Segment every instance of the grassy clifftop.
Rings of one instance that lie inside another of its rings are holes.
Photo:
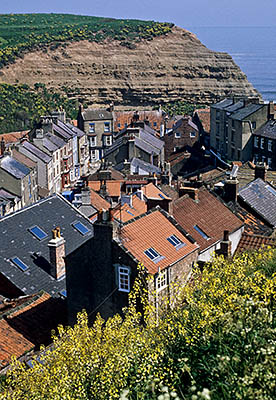
[[[135,47],[135,43],[143,39],[150,40],[154,37],[168,33],[172,29],[173,24],[150,21],[130,20],[124,20],[108,18],[62,14],[10,14],[6,15],[0,15],[0,68],[12,62],[18,57],[22,56],[24,52],[39,48],[45,48],[45,52],[49,46],[55,48],[70,41],[86,40],[100,42],[110,39],[119,41],[122,45],[130,47]]]

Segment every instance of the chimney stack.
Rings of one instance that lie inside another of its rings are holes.
[[[4,154],[5,152],[5,141],[2,137],[0,144],[0,156]]]
[[[227,203],[231,201],[235,202],[237,201],[238,191],[238,187],[239,181],[236,179],[228,179],[225,181],[224,188],[224,199]]]
[[[138,189],[136,193],[137,196],[140,200],[144,201],[144,197],[143,190],[142,189]]]
[[[199,189],[197,188],[182,186],[180,187],[179,188],[179,197],[181,197],[186,194],[187,194],[194,200],[198,202],[199,200]]]
[[[265,181],[267,180],[267,171],[268,167],[265,164],[261,163],[262,164],[256,164],[255,169],[255,179],[260,178]]]
[[[52,230],[53,238],[50,240],[48,244],[50,255],[50,264],[51,266],[50,273],[54,278],[58,280],[65,276],[65,241],[63,237],[61,237],[60,232],[60,228],[58,227]]]
[[[220,244],[220,249],[216,252],[221,255],[222,255],[226,258],[230,258],[231,256],[231,242],[229,238],[229,232],[228,230],[224,230],[224,235],[223,239]]]

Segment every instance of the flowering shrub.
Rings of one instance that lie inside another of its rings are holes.
[[[92,327],[88,326],[87,316],[85,311],[78,316],[78,323],[72,328],[59,327],[51,349],[43,349],[40,359],[34,362],[34,366],[31,370],[15,360],[8,375],[5,390],[0,396],[0,400],[87,399],[183,399],[197,400],[204,399],[276,399],[275,387],[276,337],[275,332],[276,258],[275,251],[267,250],[249,255],[245,253],[231,261],[227,261],[222,257],[217,257],[201,271],[196,268],[191,282],[184,287],[174,287],[174,307],[170,307],[172,299],[166,298],[158,306],[158,314],[151,299],[156,299],[155,294],[147,293],[142,266],[129,300],[129,306],[122,316],[116,315],[105,323],[99,315]],[[143,314],[137,312],[137,302],[143,306]]]

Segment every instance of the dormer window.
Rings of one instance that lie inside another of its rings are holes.
[[[181,136],[180,132],[175,132],[175,138],[180,138]]]
[[[161,255],[155,250],[155,249],[151,247],[144,251],[145,255],[147,255],[148,258],[155,263],[159,262],[160,261],[165,257]]]

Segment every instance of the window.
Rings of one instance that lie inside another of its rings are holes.
[[[104,125],[104,132],[110,132],[110,122],[105,122]]]
[[[252,129],[256,129],[256,121],[252,121]]]
[[[96,150],[91,150],[91,159],[96,160],[98,159],[98,151]]]
[[[200,229],[198,225],[194,225],[194,229],[206,240],[209,240],[210,238],[201,228]]]
[[[15,265],[24,272],[28,269],[28,267],[25,263],[21,261],[21,259],[17,257],[13,257],[11,260],[13,263]]]
[[[162,260],[164,257],[159,254],[154,248],[150,248],[148,249],[144,252],[146,256],[150,258],[150,260],[151,260],[155,263],[156,263]]]
[[[175,138],[180,138],[181,136],[180,132],[175,132]]]
[[[184,244],[177,236],[173,234],[174,235],[169,236],[167,239],[177,250],[185,246],[185,242]]]
[[[159,272],[156,279],[156,291],[159,291],[163,289],[167,286],[167,270],[163,270]]]
[[[89,123],[89,131],[90,133],[94,133],[95,131],[95,123]]]
[[[272,152],[272,144],[273,144],[272,140],[268,140],[268,151]]]
[[[197,132],[193,131],[191,132],[190,133],[190,138],[195,138],[196,137],[196,133]]]
[[[216,124],[216,135],[219,135],[220,131],[220,127],[219,124]]]
[[[80,233],[84,236],[90,232],[92,231],[89,229],[79,221],[76,222],[71,225]]]
[[[272,158],[267,157],[269,158],[267,158],[267,163],[269,168],[272,168]]]
[[[157,125],[157,123],[155,122],[153,122],[153,126],[156,127]]]
[[[119,266],[118,269],[118,290],[124,292],[129,292],[130,290],[130,272],[129,268],[121,266]]]
[[[254,139],[254,147],[257,148],[258,148],[259,144],[259,137],[255,136]]]
[[[93,136],[89,138],[90,140],[90,145],[91,147],[95,147],[97,144],[97,137],[95,136]]]
[[[216,110],[216,119],[219,119],[220,117],[220,110]]]
[[[112,142],[112,137],[110,136],[106,136],[105,139],[105,145],[107,146],[111,146]]]
[[[120,128],[121,126],[120,122],[119,124],[118,122],[117,127]]]
[[[231,141],[234,142],[235,142],[235,131],[232,131],[231,134]]]
[[[263,149],[264,149],[264,138],[261,138],[260,143],[260,148]]]
[[[42,229],[37,226],[34,226],[29,229],[29,230],[38,240],[42,240],[48,236]]]
[[[65,289],[62,290],[58,293],[64,298],[68,297],[67,296],[67,290]]]

